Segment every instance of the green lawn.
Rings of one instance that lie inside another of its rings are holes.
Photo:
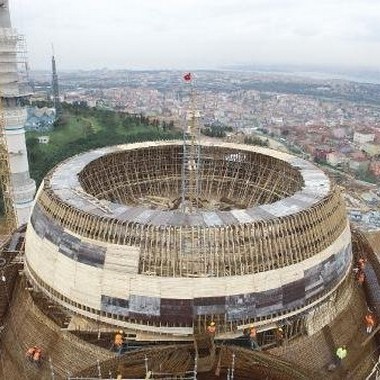
[[[144,117],[122,114],[107,110],[100,110],[84,108],[79,109],[67,104],[62,117],[52,131],[46,132],[27,132],[27,144],[31,177],[39,184],[48,171],[54,166],[63,160],[76,154],[99,147],[141,141],[173,139],[181,137],[181,133],[160,124],[156,121],[150,121]],[[47,135],[51,138],[48,144],[39,144],[36,137]]]

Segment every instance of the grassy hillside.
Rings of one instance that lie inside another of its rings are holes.
[[[31,177],[35,179],[38,186],[49,170],[63,160],[76,154],[92,149],[105,146],[132,142],[181,138],[181,133],[175,130],[172,125],[164,123],[163,125],[156,120],[151,121],[142,116],[132,116],[127,114],[104,110],[91,109],[81,106],[64,105],[64,113],[60,120],[52,131],[41,133],[31,132],[27,133],[27,144]],[[39,144],[37,137],[42,135],[48,135],[50,139],[49,144]]]
[[[156,120],[149,120],[142,116],[134,116],[107,110],[90,109],[84,105],[75,105],[63,104],[63,114],[51,132],[27,132],[26,139],[31,177],[36,180],[37,187],[49,170],[64,159],[91,149],[111,145],[144,141],[181,138],[182,134],[174,129],[173,124],[160,123]],[[38,144],[38,136],[50,136],[49,144]],[[2,195],[0,191],[0,227],[3,211]]]

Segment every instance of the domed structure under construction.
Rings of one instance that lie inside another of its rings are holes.
[[[333,316],[324,315],[323,320],[317,318],[316,310],[328,306],[344,283],[352,261],[351,238],[345,207],[340,192],[320,169],[297,157],[263,148],[223,143],[201,143],[196,162],[184,162],[183,141],[141,143],[104,148],[82,154],[67,160],[51,171],[40,187],[26,235],[25,270],[32,283],[65,308],[88,318],[143,333],[171,335],[181,339],[204,330],[210,320],[216,321],[218,337],[234,338],[253,322],[261,330],[282,323],[301,319],[310,333],[323,327]],[[183,177],[186,166],[196,166],[197,174],[193,182],[195,198],[187,200],[183,193],[183,186],[190,186]]]

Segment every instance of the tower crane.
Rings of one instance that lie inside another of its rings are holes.
[[[183,157],[182,180],[182,200],[180,210],[185,213],[193,213],[195,207],[199,207],[200,185],[200,175],[199,171],[200,159],[200,145],[199,141],[200,137],[200,130],[198,120],[199,116],[199,112],[196,108],[195,95],[192,74],[188,73],[183,76],[185,81],[190,87],[190,106],[186,116],[186,124],[184,132]]]

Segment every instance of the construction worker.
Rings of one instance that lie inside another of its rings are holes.
[[[365,280],[365,275],[364,271],[360,270],[359,271],[357,274],[357,282],[359,285],[363,285]]]
[[[120,330],[116,332],[114,337],[113,348],[119,353],[117,354],[121,354],[124,342],[124,339],[123,332],[124,331]]]
[[[42,357],[42,349],[38,347],[37,347],[33,355],[33,363],[37,366],[39,367],[41,365]]]
[[[284,341],[284,332],[282,328],[280,327],[278,327],[275,331],[275,336],[277,341],[277,345],[280,346],[282,346]]]
[[[254,350],[260,350],[260,348],[257,339],[257,329],[252,325],[251,324],[249,331],[249,337],[251,345],[251,349]]]
[[[26,352],[26,357],[29,361],[33,361],[33,357],[37,349],[37,346],[35,346],[28,348],[28,350]]]
[[[341,365],[342,360],[346,357],[348,353],[346,345],[343,345],[337,349],[336,352],[337,365]]]
[[[368,260],[364,259],[366,258],[360,257],[357,263],[357,268],[358,266],[359,270],[363,271],[365,267],[366,261]]]
[[[374,317],[372,313],[367,313],[364,318],[365,322],[366,330],[367,334],[371,334],[372,331],[375,325],[375,321]]]
[[[208,326],[207,329],[207,333],[212,336],[215,336],[216,332],[216,325],[214,321],[211,321]]]

